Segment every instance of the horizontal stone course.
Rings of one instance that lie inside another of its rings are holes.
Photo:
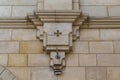
[[[36,30],[34,29],[16,29],[12,30],[12,40],[36,40]]]
[[[41,67],[45,66],[43,67],[49,66],[49,60],[50,62],[49,58],[50,60],[49,55],[45,54],[28,54],[28,66],[43,66]]]
[[[39,41],[24,41],[20,42],[20,53],[43,53],[43,43]]]
[[[114,49],[115,53],[120,53],[120,41],[114,41]]]
[[[0,29],[0,40],[11,40],[11,29]]]
[[[0,65],[7,66],[8,60],[8,54],[0,54]]]
[[[11,11],[11,6],[0,6],[0,17],[10,17],[11,15],[12,9]],[[0,0],[0,2],[1,2],[1,1]]]
[[[25,54],[9,54],[9,57],[8,66],[14,67],[17,66],[27,66],[28,62],[27,59],[27,55]]]
[[[111,41],[95,41],[93,42],[89,42],[90,53],[99,53],[97,54],[102,53],[113,53],[113,42]]]
[[[98,60],[97,64],[99,64],[96,66],[120,66],[120,55],[118,54],[101,54],[97,55],[97,62]]]
[[[15,41],[1,41],[0,44],[0,53],[19,53],[19,42]]]

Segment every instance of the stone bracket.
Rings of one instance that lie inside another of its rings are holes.
[[[50,55],[50,65],[53,69],[55,74],[57,75],[62,74],[62,70],[64,66],[65,68],[65,52],[51,52]]]

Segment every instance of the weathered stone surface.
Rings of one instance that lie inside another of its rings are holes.
[[[15,42],[11,41],[7,41],[5,42],[1,41],[0,44],[0,53],[19,53],[19,42],[13,41]]]
[[[0,65],[7,66],[8,58],[8,54],[0,54]]]
[[[99,30],[97,29],[82,29],[80,32],[80,40],[99,40]]]
[[[66,57],[66,66],[78,66],[78,54],[68,54]]]
[[[85,80],[85,68],[81,67],[66,67],[63,73],[65,74],[63,75],[58,76],[58,80]]]
[[[114,44],[114,49],[115,53],[120,53],[120,41],[115,41]]]
[[[12,40],[36,40],[36,30],[34,29],[14,29],[12,32]]]
[[[42,42],[38,41],[26,41],[28,42],[24,41],[26,42],[21,42],[20,45],[20,53],[43,53],[43,46]]]
[[[88,53],[88,42],[86,41],[75,41],[73,44],[73,53]]]
[[[92,54],[79,54],[79,62],[80,66],[96,66],[96,55]]]
[[[81,6],[81,11],[82,9],[83,14],[89,15],[89,16],[93,17],[97,16],[95,17],[107,17],[107,7],[105,6]],[[102,12],[102,13],[101,14],[101,12]]]
[[[108,67],[107,70],[107,80],[120,80],[120,67]]]
[[[85,80],[106,80],[106,75],[107,71],[105,67],[87,67],[86,70],[86,75],[87,79]]]
[[[38,10],[43,9],[44,8],[44,4],[45,3],[41,2],[39,3],[38,4]]]
[[[26,17],[27,14],[32,13],[33,13],[33,12],[36,8],[36,6],[14,6],[13,5],[12,16],[17,17]]]
[[[97,62],[98,60],[97,64],[98,62],[98,66],[120,66],[120,55],[118,54],[99,54],[97,57]]]
[[[25,54],[9,54],[9,61],[8,65],[13,67],[14,66],[27,66],[27,55]]]
[[[0,76],[1,79],[2,77],[2,80],[13,80],[15,77],[11,72],[6,69]]]
[[[11,15],[11,6],[0,6],[0,17],[10,17]]]
[[[12,4],[12,0],[1,0],[0,3],[0,5],[11,5]]]
[[[28,57],[28,66],[49,66],[49,58],[50,60],[49,55],[43,54],[42,54],[29,54]]]
[[[109,16],[115,17],[116,16],[120,16],[120,10],[119,12],[120,6],[109,6],[108,8],[109,12]]]
[[[49,67],[34,67],[36,68],[32,68],[32,80],[57,80],[57,77],[55,76],[53,71],[52,70],[51,71]]]
[[[101,29],[101,40],[120,40],[120,29]]]
[[[71,10],[72,8],[72,0],[53,0],[55,1],[48,0],[44,0],[44,7],[45,9],[56,10]]]
[[[113,43],[111,41],[105,42],[106,41],[102,41],[100,42],[90,42],[90,46],[89,44],[90,49],[90,53],[113,53]]]
[[[2,66],[0,66],[0,74],[6,69]]]
[[[11,30],[9,29],[0,29],[0,40],[11,40]]]
[[[12,3],[14,5],[36,5],[37,4],[37,0],[13,0]]]
[[[8,69],[16,76],[16,80],[30,80],[31,75],[30,70],[30,68],[26,67],[9,67]]]

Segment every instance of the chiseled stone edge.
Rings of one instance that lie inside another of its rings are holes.
[[[16,80],[16,76],[9,71],[8,69],[1,65],[0,66],[0,80]]]

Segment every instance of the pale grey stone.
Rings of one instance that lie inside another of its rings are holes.
[[[11,15],[11,6],[0,6],[0,17],[10,17]]]
[[[12,5],[37,5],[37,0],[12,0]]]
[[[36,68],[32,68],[32,80],[57,80],[57,76],[55,76],[53,71],[52,70],[51,71],[49,67],[34,67]]]
[[[81,9],[84,15],[87,15],[93,17],[100,17],[101,18],[109,16],[107,14],[107,7],[105,6],[81,6]]]
[[[2,66],[0,66],[0,74],[6,69]]]
[[[86,75],[87,79],[85,80],[106,80],[106,72],[107,72],[105,67],[87,67],[86,70]]]

